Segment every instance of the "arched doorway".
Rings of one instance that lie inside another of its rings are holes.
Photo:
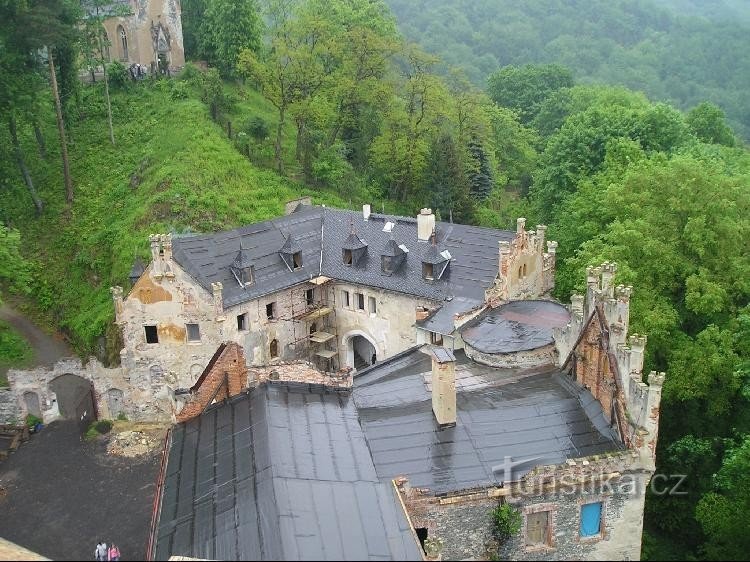
[[[38,393],[29,391],[23,394],[24,402],[26,407],[27,413],[41,419],[42,415]]]
[[[369,366],[373,364],[378,360],[377,351],[375,344],[368,335],[360,331],[354,331],[347,335],[344,339],[346,347],[347,359],[347,366],[357,369],[361,369]]]
[[[88,428],[89,424],[97,419],[94,403],[92,383],[84,378],[71,374],[64,374],[49,382],[49,388],[56,394],[60,415],[65,419],[72,419],[77,420],[82,431]]]

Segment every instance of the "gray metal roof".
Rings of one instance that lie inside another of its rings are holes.
[[[483,299],[455,297],[449,301],[444,302],[439,309],[424,320],[417,322],[418,326],[426,330],[446,335],[452,334],[454,330],[454,315],[459,314],[464,314],[485,304]]]
[[[523,373],[486,367],[469,361],[462,351],[456,351],[457,425],[440,430],[432,412],[430,391],[431,357],[414,349],[368,369],[354,379],[354,396],[362,428],[366,437],[378,476],[384,479],[406,474],[414,487],[427,487],[435,492],[446,492],[517,479],[536,465],[559,463],[567,459],[618,450],[623,447],[604,419],[600,406],[587,391],[566,382],[567,376],[557,371]]]
[[[176,554],[206,559],[243,560],[351,559],[366,560],[404,560],[420,558],[420,551],[390,480],[379,480],[358,420],[354,402],[349,396],[327,392],[319,386],[271,383],[212,408],[200,416],[174,428],[165,477],[155,551],[157,561]]]
[[[544,300],[513,301],[493,309],[488,309],[461,327],[459,331],[464,342],[481,352],[495,354],[502,354],[534,349],[554,343],[552,332],[554,328],[563,327],[569,322],[570,314],[564,306],[556,302]]]
[[[422,260],[434,251],[430,242],[417,240],[417,219],[372,213],[366,222],[360,213],[321,207],[299,206],[292,214],[225,232],[213,234],[174,236],[173,241],[173,258],[209,292],[212,282],[222,281],[224,305],[228,307],[298,284],[322,274],[338,280],[380,288],[440,301],[450,297],[461,297],[482,300],[485,289],[491,285],[498,271],[498,242],[513,240],[515,232],[441,222],[436,224],[437,246],[450,252],[452,258],[449,267],[439,280],[427,281],[422,278]],[[232,274],[230,268],[240,247],[240,238],[243,247],[254,267],[254,284],[242,288]],[[354,267],[343,264],[342,253],[353,228],[361,242],[367,244],[367,251]],[[381,257],[388,247],[392,253],[402,244],[409,250],[401,267],[391,275],[382,272]],[[279,254],[283,246],[287,250],[302,251],[303,268],[291,272]],[[382,231],[386,221],[395,223],[392,233]]]

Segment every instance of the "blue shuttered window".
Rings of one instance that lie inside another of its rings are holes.
[[[592,537],[600,534],[601,528],[601,521],[602,503],[598,502],[581,505],[581,513],[580,536],[583,537]]]

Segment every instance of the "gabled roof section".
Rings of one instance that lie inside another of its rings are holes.
[[[404,250],[400,246],[394,239],[390,239],[386,244],[381,253],[381,255],[391,257],[397,257],[405,254]]]
[[[284,245],[280,248],[279,252],[285,254],[293,254],[302,251],[302,245],[294,238],[293,234],[289,234],[285,241]]]
[[[352,250],[356,250],[367,247],[367,244],[361,240],[355,232],[352,232],[349,236],[344,242],[342,246],[343,249]]]

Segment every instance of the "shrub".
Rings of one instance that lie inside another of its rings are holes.
[[[502,503],[495,508],[492,513],[493,525],[493,532],[498,541],[502,544],[520,531],[522,524],[522,517],[520,512],[510,504],[506,503]]]
[[[189,90],[188,85],[184,82],[173,82],[170,94],[170,98],[175,101],[180,100],[184,100],[189,98]]]
[[[177,79],[179,80],[191,83],[200,83],[202,73],[200,69],[195,65],[191,63],[187,63],[179,74]]]
[[[106,66],[110,85],[115,88],[124,88],[128,84],[129,78],[127,68],[119,61],[115,61]]]
[[[29,413],[26,417],[26,425],[30,428],[31,428],[35,427],[38,423],[42,423],[43,420]]]
[[[269,137],[269,128],[267,122],[261,117],[255,116],[249,119],[244,129],[247,134],[257,142],[260,142]]]
[[[124,412],[120,412],[117,416],[116,420],[117,419],[119,421],[128,421],[128,419],[125,413]]]
[[[101,434],[108,433],[111,429],[114,423],[110,420],[101,420],[96,422],[95,422],[94,426],[97,432]]]

